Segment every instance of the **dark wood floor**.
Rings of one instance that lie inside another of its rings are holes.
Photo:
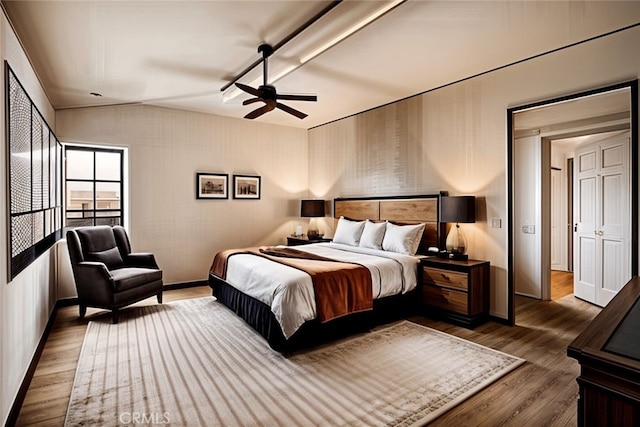
[[[570,294],[551,301],[541,301],[516,296],[516,326],[512,327],[490,322],[471,330],[415,315],[410,320],[525,359],[527,363],[438,418],[430,425],[437,426],[575,426],[578,388],[575,380],[579,371],[578,362],[566,356],[566,347],[601,309],[575,298]],[[89,309],[87,320],[81,321],[77,319],[77,307],[66,307],[59,310],[19,416],[18,425],[59,426],[63,424],[87,321],[96,316],[109,316],[104,311]],[[209,287],[200,287],[165,292],[165,301],[210,296]],[[149,299],[141,304],[153,304],[155,300]]]

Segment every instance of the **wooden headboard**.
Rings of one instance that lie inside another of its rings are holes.
[[[438,222],[440,196],[447,195],[446,191],[439,194],[428,195],[388,197],[354,198],[334,198],[334,218],[336,222],[342,215],[346,218],[356,220],[387,221],[400,224],[410,224],[425,223],[425,230],[417,253],[425,254],[429,247],[445,248],[446,224]]]

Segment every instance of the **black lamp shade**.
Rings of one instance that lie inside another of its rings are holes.
[[[471,223],[475,222],[475,196],[442,196],[440,200],[440,222],[455,223]]]
[[[311,200],[307,199],[303,199],[301,202],[301,217],[325,217],[325,200],[319,200],[315,199]]]

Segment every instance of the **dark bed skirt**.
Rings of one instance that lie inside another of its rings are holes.
[[[208,282],[214,296],[223,304],[232,310],[266,339],[271,348],[279,352],[287,353],[313,346],[359,332],[364,332],[375,326],[404,318],[412,315],[417,311],[419,294],[416,290],[403,295],[392,296],[374,300],[373,310],[368,312],[356,313],[323,323],[316,320],[306,321],[288,340],[284,336],[280,326],[268,305],[243,293],[226,282],[210,274]]]

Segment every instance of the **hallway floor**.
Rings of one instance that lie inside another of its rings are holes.
[[[573,273],[564,271],[552,270],[551,273],[551,299],[556,300],[573,293]]]

